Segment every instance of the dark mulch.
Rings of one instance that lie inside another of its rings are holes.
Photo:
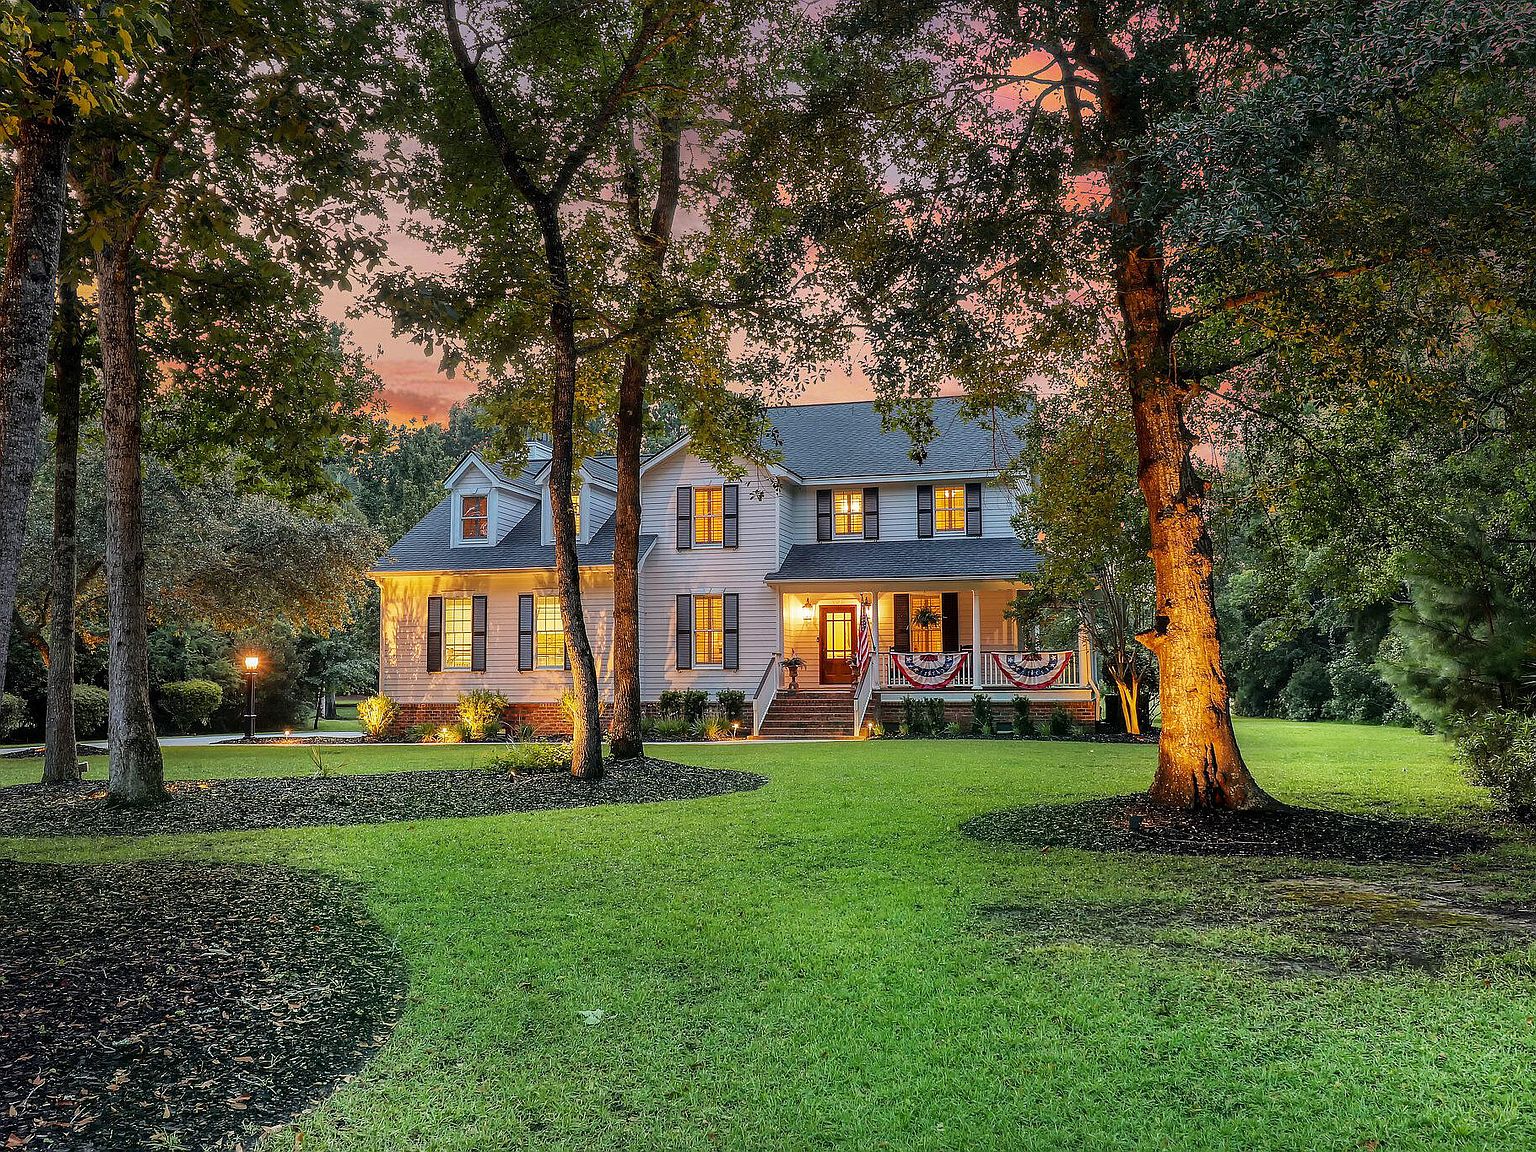
[[[321,746],[359,744],[363,742],[363,737],[359,734],[336,733],[331,735],[299,734],[289,736],[245,737],[236,737],[213,742],[213,746],[242,745]]]
[[[158,1148],[211,1149],[254,1148],[260,1128],[286,1122],[333,1090],[382,1043],[400,1009],[406,986],[398,953],[346,888],[286,869],[159,861],[108,865],[31,864],[0,860],[0,997],[0,1137],[6,1148],[52,1148],[87,1152]]]
[[[11,759],[20,759],[43,758],[45,754],[44,746],[35,746],[8,751],[0,754],[0,758]],[[81,743],[76,746],[78,756],[104,756],[108,754],[108,749],[103,746]]]
[[[1143,794],[1061,804],[1030,806],[983,814],[966,823],[961,831],[978,839],[1034,848],[1065,847],[1107,852],[1141,852],[1205,856],[1284,856],[1364,862],[1431,860],[1487,849],[1494,841],[1479,829],[1451,826],[1419,819],[1345,813],[1300,807],[1284,807],[1248,813],[1192,812],[1168,809],[1153,803]]]
[[[579,781],[564,772],[513,775],[502,769],[433,770],[372,775],[279,777],[170,783],[170,801],[147,808],[109,808],[105,791],[98,782],[55,788],[27,784],[0,790],[0,836],[129,835],[239,831],[483,816],[525,811],[694,799],[760,788],[768,779],[755,773],[692,767],[658,759],[612,762],[599,782]]]

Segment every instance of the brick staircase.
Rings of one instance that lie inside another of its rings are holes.
[[[854,734],[853,693],[849,690],[802,690],[790,695],[782,690],[775,696],[758,735],[767,738],[812,738],[849,737]]]

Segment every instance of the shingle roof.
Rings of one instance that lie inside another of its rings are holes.
[[[1006,418],[997,432],[962,418],[960,398],[942,397],[933,401],[933,417],[938,433],[920,463],[911,458],[912,444],[905,432],[885,430],[872,402],[800,405],[768,409],[767,416],[778,433],[784,465],[803,478],[987,472],[1006,467],[1020,449]]]
[[[1011,579],[1037,569],[1039,555],[1012,537],[985,538],[970,537],[892,541],[859,541],[793,545],[778,570],[765,577],[768,582],[854,579],[858,578],[905,579],[984,577]]]
[[[537,505],[500,540],[491,546],[451,547],[451,497],[443,500],[381,557],[374,569],[376,573],[447,571],[554,569],[554,546],[541,544],[541,515]],[[612,564],[614,536],[611,516],[587,542],[577,546],[580,565],[599,567]],[[642,559],[656,541],[655,535],[640,536],[640,554]]]

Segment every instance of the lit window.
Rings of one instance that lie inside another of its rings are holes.
[[[563,631],[563,621],[558,596],[535,596],[534,624],[535,636],[535,666],[540,669],[563,669],[565,664],[565,641]]]
[[[934,532],[962,532],[966,529],[965,514],[965,486],[949,486],[934,488]]]
[[[693,496],[694,505],[693,526],[695,545],[723,545],[723,489],[719,487],[695,488]]]
[[[472,617],[473,598],[469,596],[443,597],[443,642],[442,665],[445,670],[470,670],[472,662],[473,623]]]
[[[579,490],[573,490],[571,494],[571,499],[575,531],[579,538],[580,533],[580,494]]]
[[[913,594],[910,599],[910,647],[912,652],[933,653],[942,651],[942,613],[941,598],[937,595],[925,595]]]
[[[694,664],[699,665],[723,665],[723,597],[719,595],[701,595],[694,597]]]
[[[466,495],[461,498],[461,538],[465,540],[486,540],[488,536],[489,519],[488,514],[488,497],[484,495]]]
[[[859,490],[835,492],[833,498],[833,535],[844,536],[862,536],[864,530],[863,515],[863,493]]]

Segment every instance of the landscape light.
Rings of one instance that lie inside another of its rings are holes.
[[[259,655],[251,654],[244,657],[244,667],[247,672],[255,672],[259,666]]]

